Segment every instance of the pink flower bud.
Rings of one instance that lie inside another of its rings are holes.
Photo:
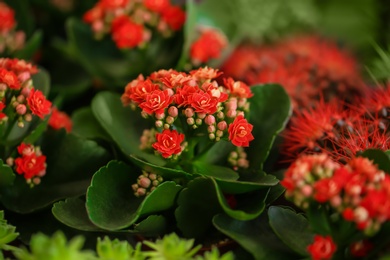
[[[30,73],[26,71],[27,72],[23,72],[18,75],[18,80],[19,78],[20,82],[24,82],[31,78],[31,74]]]
[[[26,114],[25,113],[24,118],[27,122],[31,122],[32,118],[32,114]]]
[[[21,93],[23,96],[28,97],[30,95],[31,89],[27,87],[23,87],[25,88],[22,88]]]
[[[161,120],[157,120],[155,123],[155,125],[158,129],[159,128],[163,127],[163,122]]]
[[[46,169],[43,170],[38,173],[39,178],[40,177],[42,177],[46,175]]]
[[[39,178],[35,178],[32,180],[35,185],[39,185],[41,183],[41,179]]]
[[[217,130],[216,129],[214,125],[210,125],[209,127],[208,125],[208,131],[209,133],[213,133]]]
[[[205,119],[205,123],[208,125],[212,125],[215,124],[216,120],[214,116],[212,115],[208,115]]]
[[[197,118],[195,121],[196,125],[201,125],[202,123],[202,119]]]
[[[160,113],[162,114],[155,114],[155,118],[159,120],[163,119],[164,117],[165,119],[165,113]]]
[[[211,133],[209,135],[209,139],[212,140],[216,139],[215,138],[215,134]]]
[[[197,113],[197,117],[201,119],[204,119],[206,117],[206,113]]]
[[[173,90],[169,88],[165,89],[167,90],[169,96],[173,96],[175,94]]]
[[[304,185],[301,189],[301,191],[304,197],[308,197],[312,195],[313,191],[313,189],[311,185]]]
[[[172,116],[168,116],[166,119],[166,123],[171,125],[172,124],[173,124],[175,120]]]
[[[194,118],[190,117],[188,118],[187,119],[187,124],[190,125],[194,125],[195,121]]]
[[[157,186],[161,183],[157,180],[154,180],[152,183],[152,185],[156,187]]]
[[[19,103],[23,103],[25,100],[25,96],[21,95],[19,95],[16,99]]]
[[[153,173],[149,174],[149,179],[152,180],[156,180],[157,179],[157,175]]]
[[[138,184],[134,183],[136,184],[132,184],[132,186],[131,186],[133,190],[133,191],[137,191],[138,187],[139,188]]]
[[[10,166],[13,166],[14,162],[14,158],[10,157],[6,159],[6,164]]]
[[[216,136],[218,137],[222,137],[223,135],[223,131],[219,130],[216,131]]]
[[[139,196],[144,196],[146,194],[146,190],[143,188],[138,188],[135,194],[136,196],[141,197]]]
[[[194,110],[191,108],[186,108],[185,111],[186,118],[187,116],[189,118],[194,116]]]
[[[0,83],[0,91],[6,91],[7,87],[7,85],[3,83]]]
[[[172,117],[177,117],[178,115],[178,108],[174,106],[170,106],[172,107],[169,107],[168,112],[168,114]]]
[[[227,125],[226,121],[222,121],[217,124],[217,128],[222,131],[223,131],[227,129]]]
[[[222,119],[224,118],[224,113],[221,111],[220,110],[217,114],[217,118]]]
[[[138,182],[140,186],[144,188],[148,188],[150,186],[151,182],[152,181],[148,178],[142,177],[144,178],[140,178]]]
[[[23,104],[18,104],[16,107],[16,112],[20,115],[24,115],[26,113],[27,109],[25,105]]]
[[[104,29],[104,25],[103,21],[99,20],[95,20],[92,24],[92,29],[95,33],[99,33],[103,31]]]
[[[227,117],[232,118],[236,117],[237,115],[237,110],[228,110],[226,114]]]

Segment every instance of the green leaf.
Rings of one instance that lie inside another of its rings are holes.
[[[358,155],[364,157],[365,157],[373,161],[374,164],[378,165],[378,168],[386,172],[386,173],[390,173],[390,155],[389,155],[385,152],[381,150],[375,149],[368,149],[364,151],[362,151],[364,152]]]
[[[185,237],[198,238],[204,236],[212,225],[211,221],[214,215],[221,212],[222,209],[218,200],[214,184],[211,178],[199,177],[188,183],[187,187],[180,192],[178,199],[178,206],[175,212],[175,214],[177,225]]]
[[[39,90],[47,97],[48,97],[50,90],[50,76],[46,69],[40,67],[39,70],[40,71],[36,74],[32,75],[33,84],[34,88]]]
[[[38,140],[43,134],[46,131],[49,119],[49,117],[48,117],[43,121],[39,122],[39,123],[31,133],[23,139],[23,141],[24,143],[33,144],[38,141]]]
[[[192,163],[195,174],[196,173],[204,176],[213,177],[222,180],[237,180],[239,177],[238,173],[233,170],[230,168],[224,167],[222,166],[209,164],[202,161],[196,161]]]
[[[7,220],[4,219],[4,212],[2,209],[0,212],[0,252],[1,254],[1,249],[5,249],[3,248],[7,246],[5,245],[16,239],[19,235],[19,233],[15,232],[16,227],[13,226],[9,224],[7,224]]]
[[[135,183],[140,173],[123,163],[112,161],[107,166],[100,169],[93,177],[91,185],[88,189],[86,205],[89,217],[94,224],[99,227],[108,230],[117,230],[129,227],[141,217],[150,214],[166,210],[172,207],[175,203],[176,195],[182,188],[171,181],[161,183],[157,188],[144,198],[136,198],[132,189],[131,185]]]
[[[256,169],[261,169],[268,155],[277,134],[283,130],[291,114],[291,103],[289,97],[285,91],[280,85],[270,84],[260,85],[252,87],[251,89],[254,95],[249,101],[250,105],[249,122],[254,125],[252,134],[255,138],[250,144],[250,146],[247,150],[250,167]]]
[[[111,139],[96,119],[92,112],[91,107],[84,107],[75,111],[72,115],[72,120],[73,124],[72,133],[87,139],[96,139],[111,140]]]
[[[268,223],[268,218],[267,214],[263,214],[254,220],[246,221],[237,220],[230,217],[225,214],[219,214],[213,218],[213,224],[219,231],[233,239],[245,249],[252,254],[255,259],[268,259],[272,260],[287,259],[299,259],[299,256],[286,246],[283,243],[274,233]]]
[[[131,110],[129,107],[124,107],[120,99],[120,95],[109,92],[101,92],[96,95],[92,101],[92,111],[97,120],[118,146],[124,154],[128,156],[132,154],[156,165],[161,166],[165,164],[165,160],[154,155],[144,152],[139,149],[139,140],[142,135],[142,131],[152,127],[148,123],[148,121],[141,117],[139,112]]]
[[[303,256],[308,256],[307,246],[312,243],[314,235],[310,230],[310,225],[307,219],[301,214],[297,214],[291,209],[281,207],[271,206],[268,211],[269,221],[271,227],[277,236],[288,246],[294,251]]]
[[[79,230],[90,231],[103,231],[103,229],[99,228],[92,223],[88,217],[85,205],[85,201],[79,198],[69,198],[64,201],[60,201],[55,203],[52,208],[52,212],[55,218],[64,224],[68,226]]]
[[[14,181],[15,177],[15,175],[11,167],[3,163],[3,162],[0,158],[0,188],[1,188],[12,185]]]
[[[165,179],[171,179],[184,177],[188,179],[194,178],[193,177],[193,175],[189,173],[182,170],[179,170],[155,165],[142,160],[130,154],[130,158],[134,164],[138,166],[144,170],[148,172],[152,172],[162,176]]]
[[[167,220],[164,216],[160,215],[150,215],[144,220],[139,223],[134,225],[134,232],[140,234],[144,236],[151,236],[155,237],[166,233],[167,229]]]
[[[325,207],[321,206],[314,206],[316,205],[309,207],[306,212],[306,214],[312,229],[316,234],[327,235],[331,235],[332,229],[330,225],[329,214]]]
[[[29,213],[47,206],[56,201],[64,198],[78,196],[84,194],[90,182],[90,178],[97,169],[109,160],[109,156],[105,149],[97,145],[94,141],[82,139],[71,134],[66,134],[64,130],[59,131],[49,131],[44,137],[41,146],[42,152],[47,158],[46,162],[47,164],[46,174],[41,180],[40,184],[31,189],[23,177],[15,178],[15,184],[0,191],[2,195],[1,199],[3,204],[7,209],[20,213]]]
[[[30,60],[32,59],[34,55],[40,47],[42,42],[43,34],[41,30],[38,30],[34,32],[34,33],[31,37],[25,44],[23,48],[15,53],[14,56],[17,58],[26,60]]]

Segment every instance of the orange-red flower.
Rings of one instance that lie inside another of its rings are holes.
[[[152,113],[159,114],[163,114],[165,110],[171,103],[173,99],[174,98],[170,96],[168,91],[166,90],[155,90],[148,95],[147,94],[145,101],[138,105],[145,112],[150,115],[154,114]]]
[[[111,28],[113,41],[115,42],[118,48],[131,48],[135,47],[139,45],[143,42],[144,27],[141,25],[134,22],[127,16],[119,16],[113,20]]]
[[[233,122],[229,126],[228,131],[229,135],[229,139],[235,146],[239,146],[248,147],[250,141],[254,140],[254,138],[252,134],[253,125],[250,124],[242,115],[238,115]]]
[[[314,242],[306,248],[310,254],[312,259],[315,260],[324,260],[331,259],[333,255],[337,249],[337,247],[333,240],[330,236],[324,236],[316,235],[314,238]]]
[[[169,7],[162,11],[162,20],[166,22],[170,28],[174,31],[177,31],[181,29],[186,19],[186,14],[180,7],[176,6],[169,6]]]
[[[6,114],[1,112],[6,106],[3,101],[0,101],[0,120],[6,117]]]
[[[168,0],[144,0],[143,2],[146,8],[147,8],[150,10],[158,13],[162,13],[167,7],[168,9],[170,5],[170,1]]]
[[[165,158],[167,158],[175,154],[179,154],[182,150],[181,144],[184,140],[184,134],[179,133],[175,130],[172,130],[166,129],[161,133],[157,133],[156,136],[156,140],[158,141],[151,146],[158,151]]]
[[[253,96],[253,94],[248,86],[244,83],[240,81],[234,81],[230,76],[228,79],[224,78],[224,82],[225,86],[230,92],[233,95],[242,98],[249,98]]]
[[[198,90],[198,91],[189,96],[188,101],[190,105],[195,111],[195,112],[208,114],[212,114],[216,112],[217,111],[218,99],[216,99],[209,95],[208,93]]]
[[[99,4],[103,7],[101,8],[109,9],[124,8],[128,4],[130,0],[100,0]]]
[[[50,114],[51,110],[51,107],[52,103],[46,99],[42,92],[38,90],[32,89],[28,97],[27,98],[27,102],[29,107],[33,114],[34,114],[43,119],[44,116]]]
[[[194,64],[205,63],[211,59],[215,59],[220,57],[223,48],[225,48],[227,44],[227,40],[223,34],[215,29],[208,29],[203,31],[197,40],[193,42],[190,48],[190,54],[192,61],[193,59]]]
[[[19,81],[17,77],[14,72],[6,70],[7,69],[0,68],[0,83],[2,83],[6,85],[11,89],[17,90],[20,89],[21,86]]]
[[[127,85],[125,89],[125,93],[122,96],[122,100],[124,99],[128,99],[136,103],[141,103],[145,101],[146,100],[146,96],[156,90],[160,90],[158,85],[153,83],[148,79],[146,80],[140,80],[133,85],[132,82]]]
[[[38,68],[30,63],[25,61],[25,60],[16,59],[4,58],[0,58],[0,68],[4,68],[15,73],[18,76],[27,73],[28,75],[32,75],[37,73],[38,72]]]
[[[2,2],[0,2],[0,32],[2,33],[6,33],[15,27],[16,23],[14,16],[14,12],[9,6]]]
[[[15,159],[16,171],[19,174],[23,174],[24,178],[28,180],[36,176],[40,176],[44,174],[46,169],[46,165],[45,164],[46,160],[46,156],[42,155],[38,156],[35,153],[30,155],[26,156],[19,157]]]
[[[56,130],[58,130],[62,128],[64,128],[68,133],[71,132],[72,126],[72,121],[68,115],[64,112],[60,111],[56,108],[55,107],[52,109],[52,113],[50,117],[48,122],[49,126]]]

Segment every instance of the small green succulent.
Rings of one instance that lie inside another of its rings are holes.
[[[141,243],[137,243],[135,249],[126,241],[120,241],[117,239],[111,240],[105,236],[103,240],[98,237],[97,248],[97,252],[99,259],[104,260],[142,260],[147,259],[141,251]]]

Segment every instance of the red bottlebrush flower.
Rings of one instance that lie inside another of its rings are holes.
[[[15,27],[16,23],[14,15],[14,11],[9,6],[2,2],[0,2],[0,32],[2,33],[6,33],[13,29]]]
[[[139,107],[145,112],[150,115],[154,114],[152,113],[159,114],[163,114],[165,109],[172,103],[173,99],[174,98],[170,96],[168,91],[166,90],[155,90],[148,95],[147,94],[145,101],[139,104]]]
[[[139,45],[143,42],[144,27],[142,25],[135,23],[127,16],[119,16],[114,19],[111,26],[112,36],[113,41],[116,43],[117,47],[122,49],[127,48],[133,48]]]
[[[229,77],[228,79],[224,78],[224,83],[225,87],[229,90],[231,94],[240,98],[249,98],[253,96],[253,94],[248,86],[244,83],[240,81],[235,81],[231,78]]]
[[[46,98],[41,91],[33,89],[32,88],[29,95],[27,98],[27,102],[29,107],[33,114],[34,114],[43,119],[44,116],[50,114],[51,110],[51,107],[52,103],[46,99]]]
[[[254,138],[252,134],[253,125],[250,124],[242,115],[238,115],[233,122],[229,126],[228,130],[229,136],[229,140],[236,146],[248,147],[250,141],[254,140]]]
[[[371,250],[374,246],[372,243],[367,240],[363,240],[351,244],[349,248],[352,256],[357,257],[365,257]]]
[[[216,112],[217,111],[218,99],[216,99],[211,96],[207,93],[200,90],[199,90],[188,97],[188,101],[189,105],[193,108],[195,112],[208,114],[212,114]]]
[[[325,236],[315,235],[313,243],[307,247],[307,249],[310,254],[312,259],[315,260],[324,260],[331,259],[334,253],[336,252],[337,248],[336,244],[334,242],[330,236]]]
[[[143,3],[145,6],[147,8],[152,11],[159,13],[165,12],[163,11],[168,8],[169,8],[170,4],[170,1],[168,0],[144,0]]]
[[[184,140],[184,134],[179,133],[175,130],[172,130],[166,129],[161,133],[157,133],[156,136],[156,140],[158,141],[151,146],[164,156],[162,157],[166,158],[170,157],[172,155],[181,153],[182,149],[181,144]]]
[[[7,69],[0,68],[0,83],[2,83],[6,85],[11,89],[17,90],[20,89],[21,86],[19,81],[17,77],[14,72],[6,70]]]
[[[47,158],[43,155],[38,156],[35,154],[31,154],[33,155],[19,157],[15,159],[16,171],[19,174],[23,174],[25,179],[30,179],[36,176],[43,176],[45,173],[46,167],[45,163]]]
[[[224,35],[220,32],[214,29],[208,29],[203,31],[198,39],[194,42],[192,44],[190,48],[190,56],[194,64],[205,63],[212,59],[219,58],[223,48],[225,48],[227,44],[227,41]]]
[[[181,29],[185,22],[186,18],[186,14],[180,7],[176,6],[169,6],[169,7],[164,10],[163,10],[161,19],[166,22],[170,28],[174,31],[177,31]]]
[[[48,122],[49,126],[56,130],[60,130],[58,129],[64,128],[68,133],[71,132],[72,126],[72,122],[69,116],[65,113],[61,111],[54,107],[52,110],[52,113],[50,117]]]

